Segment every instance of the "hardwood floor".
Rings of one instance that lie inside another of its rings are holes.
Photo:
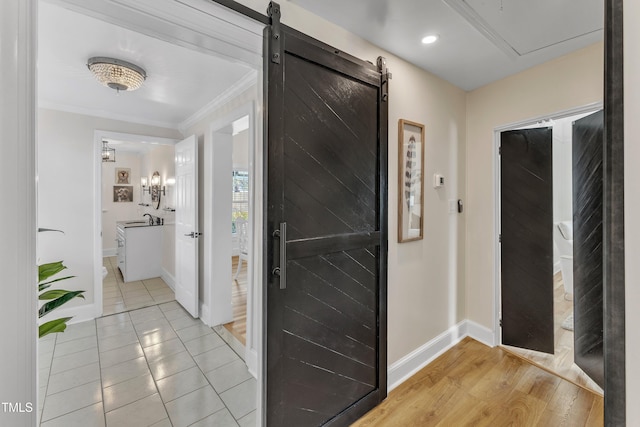
[[[603,426],[603,397],[567,381],[499,348],[490,348],[470,338],[465,339],[392,391],[386,400],[351,426],[357,427],[374,426],[386,427],[393,426],[544,426]]]
[[[554,323],[555,353],[552,355],[540,352],[512,347],[504,345],[504,349],[530,361],[539,366],[583,387],[585,387],[603,396],[603,390],[581,370],[578,366],[574,364],[574,335],[572,331],[562,328],[562,324],[567,317],[573,313],[573,304],[571,300],[566,300],[561,274],[559,273],[554,276]]]
[[[224,325],[224,326],[234,337],[240,341],[243,346],[246,345],[246,317],[247,287],[247,263],[243,261],[237,280],[232,280],[232,289],[233,321]],[[232,271],[234,275],[238,264],[238,257],[235,255],[232,259]]]

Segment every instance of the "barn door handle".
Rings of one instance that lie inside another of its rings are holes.
[[[272,272],[275,275],[279,276],[280,284],[280,289],[286,289],[286,262],[287,258],[286,255],[287,225],[285,221],[280,224],[280,229],[273,231],[273,237],[279,238],[280,245],[279,256],[279,267],[275,267]]]

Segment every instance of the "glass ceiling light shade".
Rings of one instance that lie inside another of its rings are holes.
[[[88,60],[87,65],[89,69],[100,83],[117,91],[132,91],[141,87],[146,78],[146,73],[144,69],[134,64],[121,60],[105,57],[93,57]]]
[[[105,140],[103,140],[102,143],[103,144],[101,156],[102,156],[102,162],[114,162],[116,161],[115,156],[115,149],[113,148],[108,147],[108,142]]]

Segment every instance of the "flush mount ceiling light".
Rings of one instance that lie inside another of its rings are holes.
[[[146,78],[146,73],[144,69],[134,64],[121,60],[105,57],[93,57],[88,60],[87,66],[100,83],[117,91],[132,91],[140,88]]]
[[[439,36],[437,35],[429,35],[427,36],[426,36],[421,40],[423,44],[431,44],[436,42],[439,38]]]

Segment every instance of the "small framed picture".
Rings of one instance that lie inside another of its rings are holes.
[[[119,203],[120,202],[133,202],[133,186],[113,186],[113,202]]]
[[[423,238],[423,223],[424,205],[423,201],[424,183],[424,136],[425,132],[423,124],[400,119],[398,126],[399,131],[398,176],[398,243],[419,240]]]
[[[115,171],[115,183],[120,185],[127,184],[131,184],[130,179],[131,169],[129,168],[116,168]]]

